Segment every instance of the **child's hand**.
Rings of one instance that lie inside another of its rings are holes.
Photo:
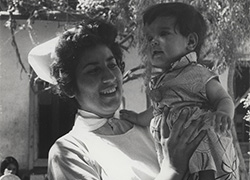
[[[215,111],[217,112],[213,112],[212,126],[214,127],[215,131],[215,132],[220,133],[224,133],[228,130],[231,129],[231,125],[232,121],[230,117],[228,117],[230,116],[224,113],[225,112]]]
[[[136,113],[136,112],[124,109],[120,110],[120,119],[126,120],[133,123],[133,124],[137,124],[138,118],[138,113]]]

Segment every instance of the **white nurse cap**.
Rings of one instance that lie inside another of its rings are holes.
[[[28,61],[30,65],[33,69],[39,78],[43,80],[52,84],[57,84],[56,80],[55,79],[50,73],[50,66],[53,62],[53,60],[52,56],[55,50],[55,47],[59,39],[59,36],[39,45],[35,47],[29,52],[28,57]]]

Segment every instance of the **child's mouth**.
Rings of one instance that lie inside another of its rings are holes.
[[[157,55],[162,55],[163,53],[163,51],[153,51],[152,57],[159,56]]]

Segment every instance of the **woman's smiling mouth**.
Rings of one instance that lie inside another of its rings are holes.
[[[100,94],[103,95],[107,95],[112,94],[117,91],[117,86],[113,87],[106,88],[106,89],[101,91]]]

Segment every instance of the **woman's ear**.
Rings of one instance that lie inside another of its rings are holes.
[[[190,51],[196,50],[195,49],[198,43],[199,38],[198,40],[198,35],[195,33],[190,33],[187,38],[188,38],[188,40],[187,49]]]

